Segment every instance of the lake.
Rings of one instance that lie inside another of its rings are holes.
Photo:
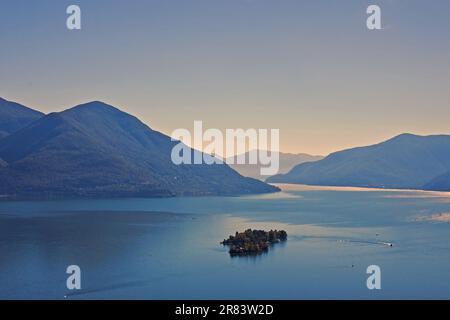
[[[147,199],[82,200],[33,202],[0,202],[0,299],[64,299],[65,294],[70,299],[450,299],[450,193],[295,186],[282,185],[283,192],[259,196]],[[269,229],[285,229],[288,233],[288,241],[274,246],[267,253],[253,257],[230,257],[228,249],[218,243],[230,235],[248,228]],[[82,273],[82,291],[71,292],[66,287],[66,268],[70,265],[79,265]],[[368,290],[366,268],[371,265],[380,265],[382,290]]]

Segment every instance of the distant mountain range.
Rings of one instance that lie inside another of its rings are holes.
[[[301,153],[299,154],[284,153],[280,152],[278,153],[279,159],[279,173],[282,174],[289,172],[294,166],[307,162],[312,162],[320,160],[324,158],[323,156],[318,156]],[[227,161],[234,158],[234,163],[229,166],[244,176],[250,177],[264,181],[269,177],[267,176],[261,176],[261,168],[262,167],[259,163],[257,164],[236,164],[236,157],[230,157]],[[256,152],[257,155],[259,150],[254,150],[244,154],[247,163],[251,152]]]
[[[44,116],[44,114],[40,112],[31,109],[17,103],[8,101],[4,99],[0,98],[0,139],[19,130],[20,129],[28,125],[32,122]]]
[[[90,197],[130,197],[143,196],[148,197],[194,195],[235,195],[274,192],[280,189],[254,179],[243,177],[226,165],[174,165],[171,160],[171,149],[177,142],[172,142],[170,137],[151,129],[136,118],[102,102],[93,102],[78,106],[62,112],[45,115],[12,102],[1,100],[0,111],[0,131],[5,132],[5,136],[0,139],[0,196],[12,198],[67,198]]]
[[[44,114],[21,105],[0,98],[0,198],[69,198],[92,197],[159,197],[193,195],[236,195],[275,192],[280,189],[258,180],[242,176],[250,176],[260,179],[260,165],[232,165],[241,175],[226,165],[174,165],[170,159],[172,147],[179,142],[171,141],[170,137],[153,130],[134,117],[102,102],[93,102],[78,106],[59,113]],[[290,183],[318,185],[435,190],[450,191],[450,135],[419,136],[410,134],[403,134],[380,144],[340,151],[323,158],[303,154],[295,155],[280,153],[280,174],[266,179],[270,183]],[[199,152],[189,149],[192,153]]]
[[[317,162],[300,164],[286,174],[276,175],[266,180],[271,183],[289,183],[315,185],[344,186],[411,189],[443,190],[450,191],[450,135],[419,136],[410,134],[402,134],[380,144],[336,152]]]

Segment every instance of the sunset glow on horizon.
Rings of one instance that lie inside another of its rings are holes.
[[[20,0],[4,4],[0,14],[0,35],[2,42],[0,65],[1,97],[47,113],[66,109],[91,100],[101,100],[136,116],[152,128],[168,135],[177,128],[192,128],[194,120],[202,120],[208,128],[255,128],[280,129],[280,152],[324,155],[347,148],[376,144],[402,133],[425,134],[449,134],[450,102],[450,43],[446,40],[450,26],[448,1],[377,1],[383,11],[383,30],[369,31],[365,25],[368,1],[350,1],[336,3],[328,1],[258,1],[242,0],[220,1],[120,1],[77,1],[83,12],[83,29],[72,33],[65,28],[65,9],[70,2],[45,0],[37,2]]]

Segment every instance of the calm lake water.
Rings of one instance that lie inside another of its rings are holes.
[[[38,202],[0,202],[0,299],[62,299],[68,294],[70,299],[352,299],[408,299],[425,298],[450,299],[450,222],[446,222],[450,212],[450,194],[407,191],[388,191],[284,186],[282,193],[250,197],[100,200]],[[236,231],[242,231],[247,228],[285,229],[289,236],[288,241],[272,248],[268,253],[255,257],[230,258],[226,248],[218,243]],[[82,271],[82,290],[73,295],[66,288],[66,267],[74,264],[80,266]],[[366,288],[366,268],[370,265],[381,266],[382,289],[371,291]],[[392,248],[385,243],[394,243]]]

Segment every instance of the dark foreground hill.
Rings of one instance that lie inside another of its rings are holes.
[[[26,127],[0,140],[0,159],[4,160],[0,166],[0,195],[4,197],[31,198],[112,197],[203,195],[235,195],[274,192],[277,188],[256,180],[243,177],[226,165],[174,165],[171,160],[171,151],[175,143],[169,137],[151,129],[136,118],[102,102],[92,102],[58,113],[52,113],[37,120]]]

